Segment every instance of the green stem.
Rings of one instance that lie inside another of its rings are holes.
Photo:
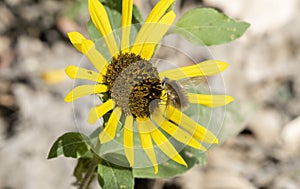
[[[98,164],[98,160],[97,155],[94,154],[93,158],[89,164],[87,171],[79,187],[79,189],[88,189],[88,187],[94,177],[94,171]]]
[[[101,145],[100,145],[99,141],[98,141],[95,147],[95,151],[93,155],[93,157],[90,163],[89,164],[87,171],[78,189],[88,189],[88,188],[90,184],[94,178],[94,172],[96,168],[100,162],[99,163],[99,158],[97,154],[100,150]],[[103,125],[107,122],[109,117],[110,113],[106,113],[103,117],[104,118],[104,122]]]

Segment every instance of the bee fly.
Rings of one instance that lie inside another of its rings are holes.
[[[187,109],[189,105],[189,101],[188,98],[187,93],[184,89],[177,81],[169,79],[170,78],[163,78],[162,81],[162,85],[163,89],[165,89],[167,97],[167,105],[169,104],[182,111]]]

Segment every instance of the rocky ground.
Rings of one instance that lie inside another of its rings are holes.
[[[181,12],[196,6],[209,6],[216,7],[232,17],[248,21],[252,24],[248,32],[240,39],[229,44],[209,48],[214,58],[224,60],[231,65],[223,75],[227,93],[235,97],[241,121],[233,123],[225,120],[224,125],[231,129],[231,136],[222,144],[213,149],[209,153],[207,166],[194,168],[182,176],[173,179],[147,180],[138,180],[136,188],[147,188],[218,189],[247,188],[300,189],[300,78],[299,74],[300,66],[300,3],[296,0],[243,0],[203,0],[195,1],[182,1],[176,5],[176,11]],[[85,32],[85,22],[88,18],[86,7],[76,1],[62,0],[2,0],[0,4],[0,169],[0,189],[70,188],[75,179],[71,176],[75,160],[60,158],[50,161],[46,159],[49,148],[55,139],[63,133],[78,130],[74,126],[72,106],[63,102],[63,97],[72,87],[72,81],[66,78],[59,70],[70,64],[77,64],[82,58],[71,46],[66,36],[66,32],[75,30]],[[52,70],[58,70],[58,80],[49,79],[47,73]],[[148,2],[138,1],[140,7],[147,9],[152,6]]]

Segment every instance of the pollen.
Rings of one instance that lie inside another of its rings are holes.
[[[115,57],[107,67],[107,71],[105,77],[111,96],[117,106],[121,108],[127,115],[132,115],[135,117],[149,117],[152,112],[158,105],[160,101],[162,94],[162,86],[157,69],[150,61],[143,59],[138,55],[131,53],[126,53]]]

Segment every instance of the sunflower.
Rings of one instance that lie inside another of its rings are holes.
[[[132,0],[122,0],[122,21],[121,38],[118,46],[107,13],[103,5],[97,0],[88,0],[88,9],[93,23],[103,38],[111,58],[109,62],[97,48],[93,41],[86,38],[78,32],[72,32],[68,34],[71,42],[76,49],[88,58],[97,71],[90,70],[72,65],[66,68],[66,72],[69,78],[93,81],[95,85],[81,85],[76,87],[67,94],[64,101],[71,102],[86,95],[97,94],[106,94],[107,98],[98,106],[91,108],[88,117],[88,123],[94,124],[105,115],[110,115],[107,123],[99,135],[100,143],[104,144],[114,139],[117,132],[117,126],[122,116],[125,118],[122,124],[123,128],[123,144],[125,156],[131,167],[134,166],[134,147],[133,132],[136,128],[139,135],[141,146],[154,168],[154,172],[158,173],[158,165],[154,148],[155,145],[167,156],[174,161],[186,167],[188,165],[164,133],[166,133],[181,143],[203,151],[208,150],[200,143],[214,144],[218,143],[217,137],[210,131],[190,118],[182,112],[180,104],[199,104],[211,107],[223,106],[233,101],[232,97],[224,95],[195,94],[186,92],[177,81],[187,78],[213,75],[225,70],[228,65],[223,61],[209,60],[190,66],[159,72],[151,61],[157,45],[171,26],[176,16],[173,10],[169,10],[175,0],[160,0],[151,11],[136,35],[132,46],[130,43],[130,34],[133,4]]]

